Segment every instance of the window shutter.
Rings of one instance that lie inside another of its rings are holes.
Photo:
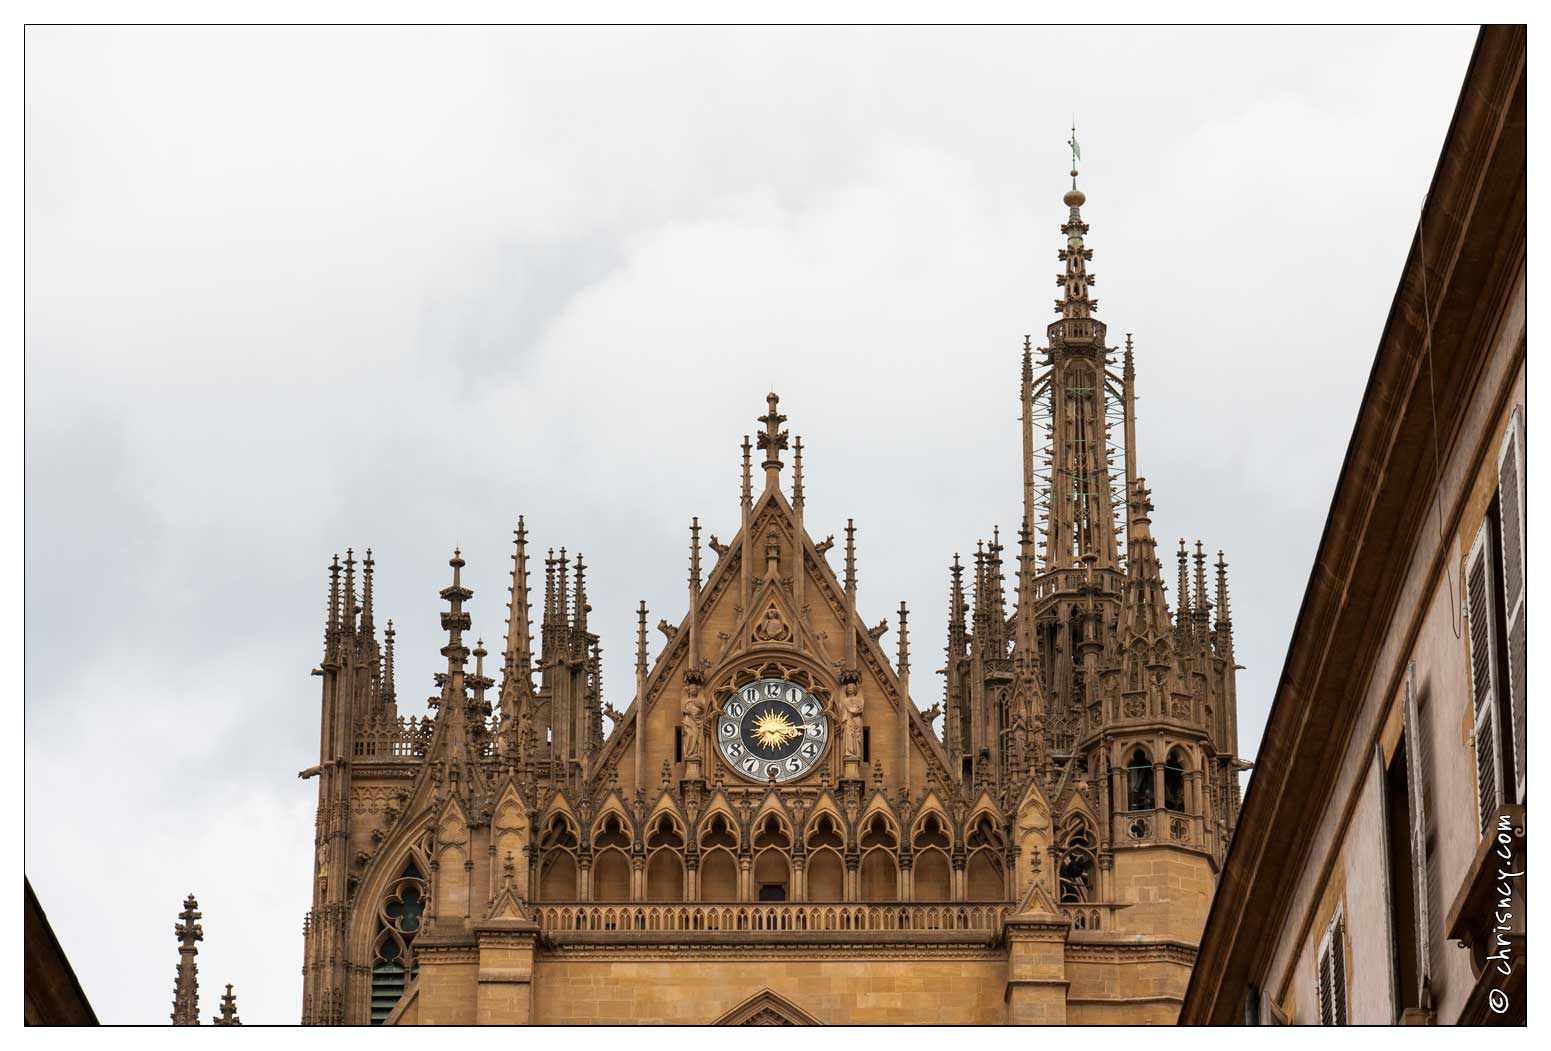
[[[1414,908],[1416,928],[1416,958],[1419,987],[1417,994],[1430,983],[1430,928],[1428,875],[1430,864],[1427,848],[1427,815],[1425,802],[1423,740],[1415,682],[1415,663],[1410,662],[1406,674],[1403,719],[1410,807],[1410,834]]]
[[[1346,972],[1344,954],[1344,921],[1339,915],[1332,929],[1330,939],[1330,956],[1332,963],[1333,1016],[1335,1025],[1346,1025],[1348,1021],[1347,1012],[1347,995]]]
[[[1472,699],[1473,703],[1480,827],[1484,832],[1503,798],[1501,765],[1497,759],[1500,735],[1497,698],[1495,638],[1492,621],[1493,599],[1492,545],[1488,542],[1491,524],[1487,521],[1478,533],[1468,558],[1466,572]]]
[[[1527,536],[1524,527],[1523,449],[1520,412],[1515,409],[1500,451],[1498,463],[1498,485],[1503,571],[1508,681],[1503,692],[1507,699],[1514,743],[1513,799],[1518,802],[1525,801],[1527,676],[1526,653],[1526,589],[1524,575]]]
[[[1318,983],[1319,1025],[1333,1025],[1330,948],[1328,938],[1320,950],[1318,961]]]
[[[1318,956],[1318,980],[1319,1024],[1324,1025],[1347,1025],[1346,982],[1344,951],[1344,913],[1338,908],[1321,944]]]

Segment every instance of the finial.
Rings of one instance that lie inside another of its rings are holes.
[[[1084,195],[1077,187],[1078,166],[1081,158],[1080,146],[1077,139],[1075,129],[1075,121],[1074,119],[1068,144],[1071,150],[1072,166],[1070,174],[1072,179],[1072,189],[1064,196],[1064,202],[1069,206],[1075,208],[1080,207],[1085,201]]]
[[[908,610],[907,603],[902,600],[899,607],[899,630],[897,666],[901,674],[906,673],[909,667],[908,625]]]
[[[788,417],[778,412],[779,395],[771,391],[767,396],[768,409],[766,415],[759,418],[759,422],[765,424],[765,430],[758,435],[757,447],[766,453],[766,457],[762,465],[766,472],[766,489],[775,488],[778,484],[778,475],[783,465],[779,453],[788,446],[788,431],[780,428],[780,424],[786,421]]]
[[[175,981],[172,1020],[173,1025],[199,1025],[198,994],[197,942],[203,939],[202,927],[197,921],[202,917],[195,897],[191,892],[186,899],[175,930],[179,943],[179,960]]]
[[[232,983],[227,983],[226,991],[221,1000],[221,1014],[213,1018],[212,1024],[222,1026],[238,1026],[242,1024],[237,1014],[235,993],[234,995]]]

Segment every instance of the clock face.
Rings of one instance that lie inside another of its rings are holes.
[[[726,761],[745,779],[763,783],[773,777],[778,783],[795,779],[813,770],[829,744],[829,726],[820,699],[794,683],[774,678],[756,681],[740,688],[726,698],[718,715],[716,728],[718,748]]]

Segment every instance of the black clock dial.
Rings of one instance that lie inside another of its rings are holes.
[[[813,770],[829,744],[829,725],[820,699],[794,683],[779,679],[763,679],[739,688],[724,699],[717,717],[717,740],[719,753],[740,776],[752,781],[790,781]]]

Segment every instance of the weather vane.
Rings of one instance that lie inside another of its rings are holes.
[[[1072,154],[1072,167],[1074,177],[1081,156],[1080,147],[1075,134],[1075,121],[1074,119],[1071,130],[1071,136],[1068,141],[1069,146]]]

